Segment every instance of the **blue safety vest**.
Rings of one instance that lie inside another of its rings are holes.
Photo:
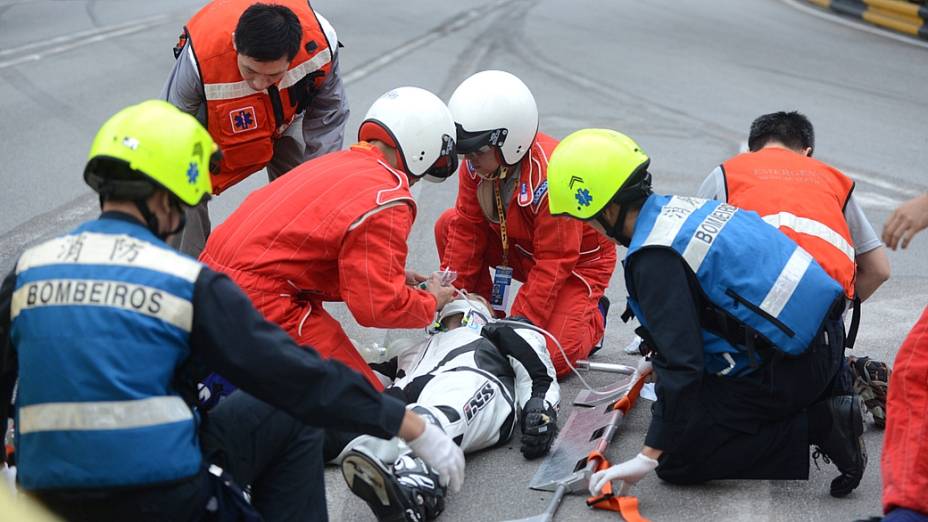
[[[16,263],[16,282],[11,311],[11,338],[19,359],[19,380],[15,418],[18,479],[26,490],[106,488],[152,484],[190,477],[199,471],[202,457],[198,445],[196,419],[191,409],[170,385],[176,370],[190,355],[189,340],[193,315],[192,295],[202,264],[174,251],[139,224],[107,217],[82,225],[68,235],[50,240],[26,251]]]
[[[737,209],[729,204],[688,197],[651,195],[641,209],[624,263],[626,269],[636,253],[647,248],[667,248],[680,255],[697,280],[720,323],[737,325],[746,341],[738,342],[724,332],[703,330],[705,372],[731,376],[743,375],[752,365],[747,351],[753,340],[790,355],[804,353],[819,333],[830,311],[842,294],[842,287],[824,271],[805,250],[753,212]],[[649,326],[635,298],[635,290],[627,275],[626,284],[629,291],[629,306],[646,330]]]

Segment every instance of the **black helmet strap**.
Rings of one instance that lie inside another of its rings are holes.
[[[600,212],[596,217],[597,221],[602,225],[607,235],[626,248],[630,246],[631,238],[624,234],[624,225],[628,212],[640,202],[651,195],[651,174],[646,170],[649,162],[645,162],[632,175],[626,183],[615,195],[612,202],[620,205],[619,213],[615,222],[611,224],[607,223]]]
[[[182,231],[186,224],[186,213],[183,207],[175,197],[171,194],[170,199],[172,204],[180,214],[180,220],[176,228],[163,234],[160,231],[160,225],[157,217],[148,206],[147,199],[138,199],[134,200],[135,205],[143,217],[147,228],[156,236],[163,240],[170,236],[178,233]]]

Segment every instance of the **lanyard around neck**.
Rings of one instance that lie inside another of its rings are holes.
[[[508,169],[502,167],[500,177],[494,180],[494,194],[500,228],[500,233],[502,248],[502,266],[508,266],[508,254],[509,248],[508,235],[505,211],[502,198],[501,190],[501,186],[504,181]]]

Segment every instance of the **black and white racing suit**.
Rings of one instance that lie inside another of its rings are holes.
[[[525,403],[532,397],[544,398],[546,405],[558,409],[560,393],[553,366],[543,335],[527,328],[514,328],[490,323],[480,331],[465,326],[436,334],[404,351],[398,358],[396,379],[385,392],[406,400],[407,407],[439,426],[467,453],[507,442],[515,430]],[[405,450],[405,445],[397,438],[387,441],[364,435],[351,440],[340,456],[361,444],[384,462],[391,463]]]

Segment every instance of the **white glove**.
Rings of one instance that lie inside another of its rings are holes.
[[[640,453],[633,458],[629,460],[593,474],[590,480],[589,490],[592,496],[598,496],[605,485],[609,482],[615,480],[622,480],[625,484],[620,494],[624,494],[629,487],[637,483],[646,475],[658,466],[658,461]]]
[[[463,451],[438,427],[426,421],[426,427],[423,433],[417,438],[406,443],[410,449],[438,472],[442,485],[448,484],[453,493],[460,490],[465,476],[465,463]]]
[[[652,371],[652,364],[649,358],[645,357],[640,360],[637,366],[637,370],[639,374],[643,374],[648,373]]]

